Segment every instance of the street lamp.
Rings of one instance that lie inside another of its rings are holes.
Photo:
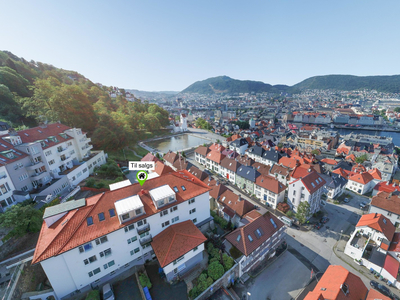
[[[342,236],[343,230],[341,230],[339,241],[340,241]]]
[[[249,292],[247,292],[247,300],[248,300],[251,295],[251,293]]]

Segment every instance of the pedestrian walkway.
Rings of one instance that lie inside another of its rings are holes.
[[[352,268],[357,272],[363,275],[368,279],[377,281],[373,274],[371,274],[369,270],[365,267],[358,264],[350,257],[344,253],[344,250],[346,246],[347,240],[345,239],[340,239],[333,248],[335,255]],[[400,296],[400,291],[396,288],[385,285],[387,287],[392,291],[395,295]],[[383,281],[382,284],[384,284]]]

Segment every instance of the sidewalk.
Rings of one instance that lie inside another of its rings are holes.
[[[382,284],[391,290],[391,292],[398,296],[400,296],[400,291],[394,287],[390,287],[383,282],[382,282],[374,277],[367,268],[356,263],[355,263],[353,259],[345,254],[344,251],[347,241],[344,239],[340,239],[333,248],[335,255],[352,268],[359,273],[365,276],[368,280],[372,280],[377,281],[381,284]]]

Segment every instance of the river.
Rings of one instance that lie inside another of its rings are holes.
[[[393,142],[395,146],[400,146],[400,133],[398,132],[377,131],[364,130],[360,129],[361,130],[355,129],[331,129],[339,132],[341,136],[346,135],[350,133],[353,133],[358,134],[356,133],[364,134],[380,136],[391,137],[393,138]]]

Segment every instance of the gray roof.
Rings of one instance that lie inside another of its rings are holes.
[[[265,151],[266,150],[261,147],[261,146],[256,145],[252,147],[248,150],[248,153],[250,153],[261,157]]]
[[[281,157],[279,153],[274,149],[270,149],[265,151],[264,152],[262,157],[269,160],[277,163]]]
[[[52,216],[78,208],[86,205],[86,200],[87,199],[84,198],[76,200],[71,200],[54,206],[48,207],[46,209],[43,216],[43,219],[45,219]]]
[[[255,182],[257,177],[261,175],[257,170],[250,166],[245,166],[243,165],[239,167],[236,173],[237,175],[242,177],[253,182]]]
[[[237,139],[231,142],[231,145],[235,145],[233,146],[238,147],[248,144],[247,140],[243,138],[239,138],[241,139]]]
[[[332,179],[328,182],[327,187],[335,189],[336,187],[340,187],[341,188],[347,184],[348,180],[340,175],[335,173],[332,173],[331,178]]]

